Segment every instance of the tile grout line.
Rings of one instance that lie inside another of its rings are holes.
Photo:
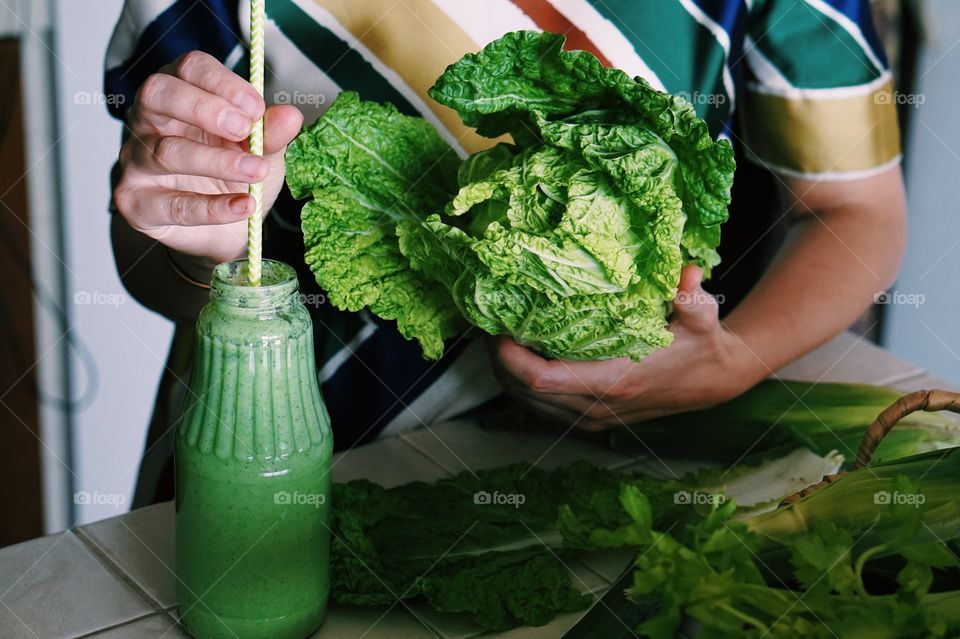
[[[930,374],[928,370],[917,368],[913,370],[890,375],[876,382],[875,385],[882,386],[888,386],[899,383],[909,381],[916,378],[920,378]]]
[[[884,380],[881,384],[888,385],[897,384],[911,381],[925,377],[932,377],[944,383],[940,386],[947,390],[954,390],[958,388],[957,383],[939,376],[936,373],[923,369],[918,373],[907,376],[892,376]]]
[[[157,613],[167,615],[166,609],[157,601],[129,575],[99,545],[80,528],[74,528],[69,531],[85,546],[98,562],[145,601],[155,611],[150,616]],[[101,632],[111,628],[104,628],[96,632]],[[129,624],[137,620],[130,620]],[[119,624],[120,627],[128,624]]]
[[[453,477],[462,472],[469,469],[464,468],[459,471],[456,471],[445,466],[439,461],[430,456],[426,451],[422,449],[413,441],[401,434],[397,436],[402,442],[412,449],[418,454],[448,474],[449,477]]]
[[[614,582],[607,579],[608,578],[591,566],[582,555],[589,551],[585,551],[580,554],[573,555],[570,559],[586,569],[604,582],[604,585],[594,590],[584,593],[595,595],[599,593],[600,597],[606,594],[613,587]],[[630,567],[629,561],[628,564],[624,569],[625,570]]]
[[[128,621],[103,627],[86,634],[78,635],[71,639],[92,639],[104,633],[122,628],[158,615],[155,611],[147,614],[137,617]]]

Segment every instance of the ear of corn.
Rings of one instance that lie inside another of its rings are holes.
[[[870,546],[885,543],[902,530],[905,514],[918,516],[919,522],[913,543],[945,543],[960,539],[960,501],[958,497],[958,480],[960,476],[960,447],[941,451],[933,451],[856,470],[834,483],[824,486],[794,503],[754,517],[747,521],[748,528],[770,540],[772,546],[780,539],[810,531],[819,524],[829,522],[854,533],[859,545]],[[912,487],[907,495],[900,492],[905,484]]]
[[[611,443],[615,449],[627,453],[645,454],[653,451],[657,456],[693,458],[730,464],[752,458],[766,458],[786,454],[799,446],[805,446],[822,457],[836,450],[844,456],[847,466],[852,465],[858,445],[866,428],[880,412],[899,398],[902,393],[891,388],[870,385],[767,380],[734,400],[710,409],[661,418],[613,431]],[[917,412],[905,417],[885,438],[874,455],[874,462],[887,461],[927,451],[960,445],[960,426],[956,420],[946,414]]]

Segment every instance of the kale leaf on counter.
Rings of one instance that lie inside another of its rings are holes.
[[[589,602],[572,583],[564,563],[571,551],[598,547],[583,530],[614,528],[630,523],[630,515],[620,506],[620,483],[627,479],[657,502],[662,521],[676,511],[672,498],[675,483],[625,475],[580,462],[563,469],[547,471],[522,464],[473,473],[468,472],[430,484],[416,482],[388,489],[363,479],[334,486],[331,554],[332,596],[336,602],[363,604],[391,604],[398,600],[421,596],[437,611],[465,613],[485,629],[501,630],[521,624],[544,625],[558,613],[582,609]]]

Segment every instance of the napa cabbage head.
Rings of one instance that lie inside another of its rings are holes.
[[[387,319],[395,319],[404,336],[419,340],[427,357],[440,357],[446,341],[471,324],[490,334],[506,334],[548,356],[574,359],[641,358],[672,341],[666,320],[683,265],[694,262],[708,272],[720,261],[716,251],[729,200],[734,164],[730,144],[712,140],[705,124],[686,101],[654,90],[643,80],[603,66],[587,51],[562,51],[562,35],[516,31],[451,65],[429,91],[434,100],[458,111],[465,124],[492,138],[507,134],[513,139],[461,159],[429,123],[347,92],[338,97],[326,114],[297,138],[287,152],[288,182],[295,197],[310,198],[302,215],[308,262],[333,303],[353,311],[364,307]]]

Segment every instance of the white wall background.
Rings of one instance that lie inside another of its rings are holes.
[[[960,93],[960,3],[955,0],[928,0],[925,4],[927,14],[928,44],[919,61],[917,95],[923,101],[913,114],[910,135],[905,149],[908,159],[907,185],[910,219],[910,236],[905,264],[895,290],[894,302],[888,309],[885,345],[898,355],[958,384],[960,380],[960,224],[960,124],[957,117]]]
[[[54,0],[55,66],[58,90],[60,146],[66,244],[64,259],[68,267],[67,298],[75,333],[93,355],[97,388],[92,402],[75,413],[73,422],[74,490],[90,496],[90,502],[75,505],[79,524],[127,511],[145,437],[146,427],[173,326],[126,296],[115,269],[109,238],[109,172],[119,148],[121,126],[107,115],[102,86],[103,64],[107,43],[122,6],[122,0]],[[92,380],[76,350],[70,350],[70,367],[75,395],[80,395]]]

